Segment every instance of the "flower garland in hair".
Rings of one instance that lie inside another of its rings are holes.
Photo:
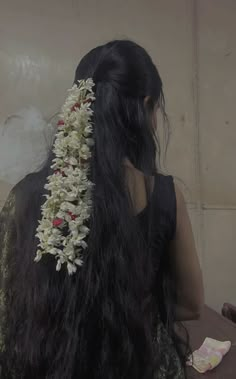
[[[46,200],[42,207],[42,217],[38,227],[36,236],[39,240],[38,250],[34,261],[38,262],[44,254],[50,254],[54,256],[57,261],[56,270],[59,272],[63,264],[67,265],[68,274],[74,274],[79,266],[83,263],[83,252],[87,247],[86,239],[89,233],[88,223],[91,212],[92,200],[91,202],[93,184],[89,179],[91,148],[94,142],[92,138],[93,126],[91,120],[93,113],[91,108],[91,104],[95,99],[93,88],[94,84],[91,78],[86,80],[81,80],[69,90],[69,94],[62,109],[62,113],[58,122],[58,131],[56,135],[53,150],[55,157],[51,166],[53,173],[47,179],[47,183],[44,188],[49,192],[46,196]]]

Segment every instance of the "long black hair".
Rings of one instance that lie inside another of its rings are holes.
[[[151,379],[158,368],[158,355],[153,343],[152,318],[153,300],[150,295],[154,272],[147,242],[144,238],[136,218],[125,179],[124,162],[127,159],[138,169],[151,176],[156,170],[156,148],[154,132],[151,123],[151,115],[156,104],[163,106],[164,101],[161,78],[150,57],[144,49],[131,41],[114,41],[105,45],[95,48],[84,57],[77,68],[74,83],[81,79],[94,78],[96,100],[93,105],[94,115],[94,134],[95,144],[91,161],[91,176],[94,184],[93,197],[93,206],[87,252],[83,266],[74,276],[68,276],[65,269],[59,273],[55,271],[55,262],[49,255],[37,264],[33,262],[38,241],[34,235],[40,216],[40,207],[43,201],[44,187],[47,176],[50,172],[50,158],[47,165],[40,173],[28,176],[15,190],[16,196],[16,241],[13,251],[8,260],[8,270],[6,282],[7,323],[5,337],[6,370],[17,378],[80,379]]]

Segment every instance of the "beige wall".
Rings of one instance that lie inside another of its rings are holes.
[[[168,170],[178,177],[187,197],[204,274],[207,302],[218,310],[224,301],[236,302],[236,256],[234,235],[236,230],[236,180],[234,167],[236,135],[234,124],[236,113],[235,101],[236,89],[236,77],[233,70],[236,66],[235,31],[236,2],[231,0],[150,0],[146,2],[139,0],[43,0],[39,2],[28,0],[10,0],[1,5],[0,26],[0,123],[12,113],[24,106],[31,104],[37,106],[47,118],[57,111],[64,98],[66,88],[71,85],[75,66],[86,51],[100,43],[119,37],[128,37],[145,46],[151,54],[159,69],[164,81],[168,112],[172,128],[172,133],[167,162]],[[5,199],[9,186],[0,182],[0,205]]]

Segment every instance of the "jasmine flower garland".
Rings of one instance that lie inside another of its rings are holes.
[[[89,79],[80,81],[69,90],[69,94],[62,109],[62,113],[58,125],[58,131],[56,135],[53,150],[55,157],[52,163],[53,174],[47,178],[47,183],[44,188],[49,192],[46,196],[46,200],[42,207],[42,218],[39,222],[36,235],[39,240],[38,250],[35,259],[36,262],[40,261],[44,254],[50,254],[54,256],[56,260],[56,270],[59,271],[64,263],[67,265],[67,270],[70,275],[76,272],[78,266],[81,266],[83,262],[83,253],[87,246],[86,240],[89,233],[88,223],[91,212],[92,200],[91,202],[93,184],[89,179],[90,162],[91,155],[93,126],[91,120],[93,113],[91,108],[91,104],[95,99],[93,88],[94,84],[92,79]]]

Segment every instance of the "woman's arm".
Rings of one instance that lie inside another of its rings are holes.
[[[172,263],[172,271],[176,285],[177,294],[176,317],[179,320],[187,320],[199,318],[204,304],[204,293],[202,275],[193,235],[190,219],[187,210],[183,195],[176,185],[175,185],[177,205],[177,217],[176,234],[174,239],[171,243],[170,250],[170,260]]]

